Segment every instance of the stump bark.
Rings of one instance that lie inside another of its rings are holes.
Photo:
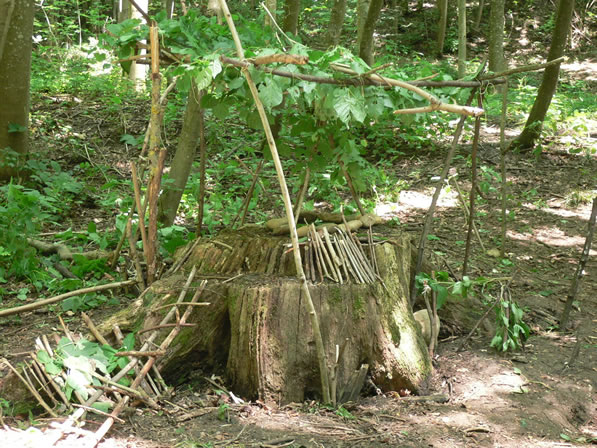
[[[288,237],[273,237],[266,231],[257,228],[223,233],[212,239],[203,239],[196,246],[183,269],[188,272],[194,265],[199,269],[195,280],[209,279],[202,299],[212,305],[196,308],[188,322],[196,322],[196,327],[183,329],[159,365],[166,379],[178,377],[195,369],[217,364],[224,365],[232,390],[245,397],[285,403],[320,397],[318,365],[310,321],[295,273]],[[355,381],[361,383],[366,368],[375,385],[385,391],[407,389],[415,393],[424,385],[432,369],[427,349],[408,305],[408,290],[411,260],[411,237],[399,234],[384,243],[374,245],[381,281],[369,284],[323,282],[310,284],[311,294],[317,310],[329,362],[335,362],[337,347],[346,344],[337,369],[338,397],[354,398]],[[179,276],[158,281],[149,293],[121,315],[113,317],[121,326],[126,315],[132,329],[152,328],[168,310],[158,308],[175,300],[185,277]]]

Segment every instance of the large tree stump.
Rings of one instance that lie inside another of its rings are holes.
[[[212,239],[201,240],[184,266],[187,272],[195,265],[198,269],[197,279],[205,278],[209,280],[202,299],[212,305],[196,309],[188,321],[196,323],[196,327],[183,329],[159,365],[164,375],[171,378],[190,371],[197,366],[223,362],[233,390],[246,397],[284,402],[301,401],[307,397],[320,396],[318,365],[310,321],[297,279],[287,237],[273,237],[263,230],[247,229],[235,232],[225,232]],[[398,234],[386,243],[374,245],[382,283],[363,284],[323,282],[309,285],[318,314],[329,363],[335,361],[336,345],[347,343],[338,367],[338,397],[362,365],[367,364],[372,381],[384,391],[407,389],[416,393],[432,371],[426,346],[415,323],[408,304],[408,292],[411,258],[411,238]],[[127,311],[132,329],[150,328],[155,325],[168,310],[150,311],[174,300],[184,281],[182,276],[158,281],[151,292]],[[172,294],[167,300],[160,299],[166,291]],[[122,322],[123,317],[116,316],[115,321]]]

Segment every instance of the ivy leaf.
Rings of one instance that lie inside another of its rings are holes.
[[[259,96],[265,107],[270,109],[282,103],[283,97],[283,93],[281,89],[275,81],[269,80],[266,84],[262,84],[259,89]]]

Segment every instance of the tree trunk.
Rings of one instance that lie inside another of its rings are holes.
[[[367,17],[368,9],[369,11],[370,0],[357,0],[357,40],[356,45],[357,51],[359,51],[362,39],[363,33],[364,28]]]
[[[266,6],[269,11],[274,19],[275,20],[277,20],[277,0],[266,0],[265,3]],[[273,27],[273,24],[271,19],[269,15],[267,14],[266,13],[264,21],[264,25],[267,26]]]
[[[29,149],[29,132],[30,82],[34,4],[33,0],[0,0],[0,149],[0,181],[19,175],[19,169]]]
[[[488,66],[489,70],[496,73],[504,70],[507,68],[505,63],[503,46],[504,34],[504,14],[505,0],[491,0],[490,11],[489,51],[489,55]]]
[[[522,133],[513,141],[511,147],[519,149],[529,149],[533,148],[535,142],[540,136],[544,120],[557,86],[559,75],[560,63],[549,66],[545,69],[541,85],[538,90],[536,98]],[[562,56],[566,47],[574,8],[574,0],[560,0],[556,16],[556,23],[553,32],[551,45],[547,59],[549,61],[556,59]]]
[[[309,315],[303,303],[304,299],[295,271],[292,254],[287,252],[288,237],[271,237],[267,231],[253,228],[235,232],[224,232],[214,239],[201,239],[185,265],[186,269],[197,268],[196,279],[209,278],[202,300],[212,305],[195,310],[189,320],[198,324],[194,327],[183,328],[159,366],[166,378],[172,380],[200,366],[224,365],[233,390],[245,397],[287,403],[321,395],[318,363]],[[406,389],[415,392],[423,387],[431,371],[431,364],[425,343],[408,305],[408,290],[412,250],[409,236],[398,234],[387,243],[375,245],[374,249],[383,282],[368,284],[321,282],[308,284],[319,316],[328,359],[335,360],[336,346],[346,345],[339,363],[337,382],[337,397],[346,399],[357,370],[368,367],[373,382],[384,391]],[[158,295],[174,291],[183,282],[184,276],[165,279],[155,283],[144,304],[138,301],[122,314],[103,324],[106,331],[116,322],[138,328],[151,328],[168,309],[156,310],[173,299],[161,300]]]
[[[467,51],[466,47],[467,43],[466,18],[466,0],[458,0],[458,78],[461,79],[466,75],[466,65]]]
[[[347,0],[334,0],[334,2],[331,13],[330,17],[330,21],[328,31],[327,40],[328,46],[333,47],[339,44],[346,11]]]
[[[359,56],[370,66],[372,66],[374,62],[374,41],[375,43],[374,34],[375,29],[383,4],[383,0],[371,0],[369,6],[368,13],[364,25],[359,50]]]
[[[298,35],[298,24],[300,12],[300,0],[286,0],[285,5],[285,15],[283,25],[283,30],[294,35]]]
[[[439,11],[439,18],[437,38],[437,56],[441,57],[443,54],[447,24],[448,0],[437,0],[437,3]]]
[[[160,198],[159,207],[160,205],[159,218],[160,222],[167,227],[173,224],[179,204],[191,170],[193,161],[196,153],[197,144],[200,134],[200,123],[202,111],[200,104],[201,94],[197,89],[195,83],[193,83],[188,95],[187,103],[181,132],[176,152],[172,161],[168,177],[170,182],[165,183],[164,190]]]
[[[134,61],[132,61],[129,72],[129,78],[134,82],[135,90],[141,92],[145,90],[148,69],[148,65],[144,64],[138,64]],[[143,20],[143,17],[139,11],[133,6],[129,4],[131,18]],[[136,3],[143,11],[148,12],[148,0],[137,0]],[[139,50],[140,54],[146,53],[145,49]],[[147,41],[142,40],[140,43],[147,44]],[[123,3],[128,2],[128,0],[123,0]]]
[[[484,7],[484,0],[479,0],[478,4],[477,13],[473,27],[474,30],[478,32],[480,25],[482,19]]]

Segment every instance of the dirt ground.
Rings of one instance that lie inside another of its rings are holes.
[[[595,188],[597,159],[568,155],[563,151],[543,155],[534,160],[527,156],[511,155],[509,159],[512,201],[517,217],[509,225],[507,255],[517,270],[475,247],[469,275],[515,275],[510,287],[513,298],[528,309],[527,320],[534,332],[522,351],[501,355],[488,347],[489,336],[476,334],[463,351],[457,351],[465,335],[461,331],[452,335],[444,329],[434,362],[435,370],[430,393],[447,395],[449,402],[415,401],[392,394],[370,395],[345,406],[347,413],[336,412],[312,402],[279,406],[274,403],[231,404],[227,395],[201,378],[209,372],[197,372],[197,380],[178,388],[173,396],[162,402],[163,411],[140,408],[128,408],[123,423],[117,423],[99,447],[200,447],[219,446],[242,447],[370,447],[385,446],[408,447],[550,447],[597,443],[597,275],[597,250],[592,250],[572,317],[573,329],[564,335],[553,329],[562,308],[584,243],[590,209],[590,203],[570,204],[570,191]],[[457,272],[463,256],[464,219],[453,189],[443,194],[437,221],[432,232],[438,239],[430,242],[432,250],[441,254],[434,260]],[[1,322],[0,346],[2,355],[15,364],[32,348],[35,336],[52,333],[60,328],[55,314],[43,310]],[[419,181],[413,178],[410,189],[401,193],[401,200],[391,213],[407,227],[421,227],[426,196],[430,196],[429,178],[437,173],[442,163],[441,155],[431,155],[397,168],[407,177],[416,170]],[[47,446],[54,430],[48,426],[50,421],[40,417],[35,418],[38,429],[18,430],[29,425],[26,419],[5,418],[2,439],[11,442],[2,446]],[[488,212],[481,223],[486,252],[494,247],[500,224],[497,200],[489,198],[478,209]],[[103,419],[91,416],[83,428],[94,430]],[[56,446],[81,446],[74,435]],[[71,329],[85,331],[75,315],[68,323]],[[97,320],[112,310],[97,310],[90,315]],[[0,375],[8,373],[3,365]]]
[[[174,395],[160,402],[163,410],[129,407],[99,446],[103,448],[215,447],[513,447],[556,447],[597,444],[597,248],[594,243],[572,315],[572,330],[564,334],[555,330],[584,244],[590,212],[590,202],[577,201],[578,192],[597,189],[597,156],[569,155],[563,143],[555,141],[547,153],[535,158],[528,154],[509,154],[507,162],[511,197],[509,206],[516,216],[508,224],[507,263],[488,253],[498,245],[501,225],[497,192],[489,193],[477,207],[484,215],[479,228],[485,251],[475,242],[468,275],[514,277],[509,285],[512,298],[527,309],[526,319],[533,331],[523,350],[503,355],[489,348],[490,335],[476,333],[462,351],[458,350],[466,334],[466,329],[455,327],[443,328],[434,362],[435,369],[429,393],[447,396],[448,402],[415,401],[415,397],[373,393],[345,406],[346,412],[337,412],[312,402],[279,406],[275,403],[248,402],[234,405],[222,390],[226,382],[220,378],[222,389],[204,380],[212,372],[195,372],[195,380],[176,388]],[[393,167],[396,174],[410,184],[397,201],[389,201],[378,211],[386,218],[397,217],[406,230],[419,234],[433,189],[432,177],[440,175],[444,153],[410,155]],[[443,193],[431,234],[438,237],[427,244],[439,267],[459,274],[464,253],[465,221],[454,187]],[[34,347],[35,337],[62,331],[55,313],[44,309],[0,321],[0,356],[17,365]],[[0,429],[0,447],[50,447],[56,432],[45,415],[39,415],[32,429],[27,416],[3,417],[4,429]],[[480,164],[499,172],[495,133],[486,136],[480,152]],[[102,162],[124,172],[129,154],[99,150]],[[459,172],[461,190],[469,191],[465,158],[456,158],[453,173]],[[94,134],[96,122],[79,117],[74,129],[82,134]],[[120,131],[100,132],[100,140],[117,148]],[[78,211],[82,227],[98,213],[95,207]],[[66,316],[70,330],[87,332],[78,316]],[[60,448],[83,446],[75,434],[55,444]],[[100,416],[90,416],[83,427],[94,432],[104,420]],[[115,309],[92,310],[89,315],[98,323]],[[596,145],[595,129],[587,139],[587,145]],[[0,378],[8,373],[7,365],[0,362]],[[66,107],[52,114],[74,114]],[[74,164],[81,162],[73,155],[64,155]],[[464,146],[460,155],[466,156],[470,150]]]

